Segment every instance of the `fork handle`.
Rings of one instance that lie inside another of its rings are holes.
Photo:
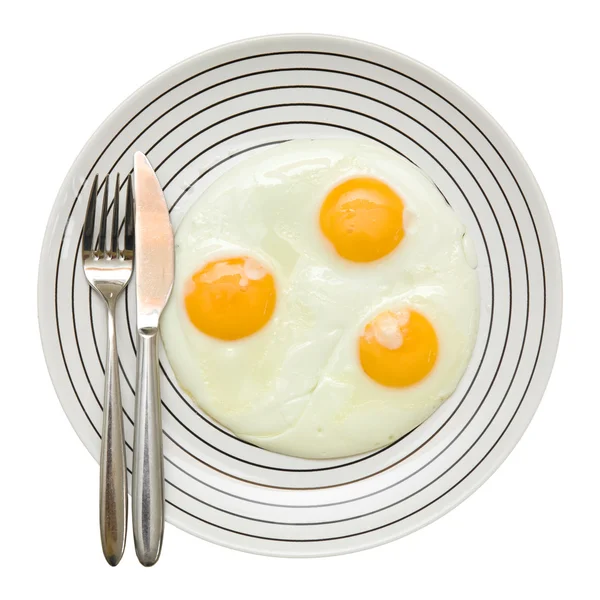
[[[100,523],[101,541],[104,555],[110,566],[116,566],[122,558],[125,546],[127,519],[127,490],[125,448],[117,350],[115,320],[115,302],[108,302],[108,342],[105,379],[103,421],[100,469]]]
[[[164,529],[164,488],[161,415],[157,343],[158,333],[156,329],[140,331],[138,339],[137,376],[133,464],[133,530],[136,553],[139,560],[144,566],[151,566],[156,563],[160,555]]]

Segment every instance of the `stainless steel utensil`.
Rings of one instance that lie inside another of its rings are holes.
[[[134,157],[135,196],[136,200],[135,223],[137,313],[138,342],[136,402],[134,440],[132,512],[135,547],[139,561],[147,567],[155,564],[160,554],[164,529],[164,488],[160,389],[157,345],[159,317],[169,297],[173,283],[174,271],[174,241],[168,210],[160,184],[152,167],[144,155],[138,151]]]
[[[97,241],[94,245],[94,227],[98,189],[98,175],[93,182],[87,208],[83,230],[82,257],[84,272],[90,286],[106,301],[108,320],[108,339],[105,377],[103,419],[100,468],[100,527],[102,546],[105,558],[110,565],[116,566],[122,558],[125,546],[127,522],[127,490],[125,449],[115,322],[117,299],[130,280],[133,269],[134,241],[134,204],[130,176],[128,179],[123,248],[119,249],[119,214],[120,178],[117,174],[112,210],[112,228],[107,237],[109,177],[104,178],[104,190]]]

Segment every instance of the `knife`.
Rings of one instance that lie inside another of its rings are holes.
[[[158,354],[157,346],[159,318],[171,292],[174,275],[174,240],[167,207],[161,186],[152,167],[144,154],[136,152],[134,156],[135,210],[135,241],[138,345],[137,358],[137,376],[132,481],[132,517],[135,549],[139,561],[146,567],[156,563],[160,555],[164,529],[164,487],[161,412]]]

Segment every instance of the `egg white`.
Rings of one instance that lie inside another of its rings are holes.
[[[469,361],[477,331],[479,296],[473,251],[463,225],[433,183],[420,169],[383,147],[354,140],[307,140],[288,142],[268,150],[232,168],[205,191],[185,217],[176,234],[176,277],[171,299],[161,319],[161,333],[170,363],[180,384],[208,414],[241,437],[269,450],[308,458],[332,458],[366,452],[390,443],[426,419],[455,389]],[[271,321],[253,336],[225,343],[203,334],[191,324],[184,307],[184,288],[191,275],[216,258],[243,255],[254,257],[271,271],[276,282],[277,304]],[[370,263],[354,263],[339,257],[319,228],[319,209],[329,189],[354,176],[372,176],[390,185],[405,201],[404,239],[388,256]],[[387,388],[371,380],[361,369],[356,344],[365,324],[382,310],[413,307],[429,318],[437,332],[440,348],[434,370],[419,383],[404,389]]]

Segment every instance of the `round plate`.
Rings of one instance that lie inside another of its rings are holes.
[[[295,138],[358,137],[378,142],[413,161],[430,175],[467,227],[478,251],[482,311],[479,334],[470,365],[456,392],[426,422],[394,444],[371,454],[338,460],[309,461],[271,453],[241,441],[202,413],[178,387],[165,355],[161,355],[167,520],[202,538],[237,549],[272,555],[313,556],[355,551],[396,539],[441,516],[475,490],[501,463],[522,435],[542,396],[555,356],[561,320],[561,275],[556,239],[544,200],[524,160],[496,122],[466,94],[443,77],[411,59],[382,48],[357,41],[324,36],[275,36],[236,43],[193,57],[157,77],[131,96],[102,124],[75,161],[57,197],[44,240],[39,277],[39,319],[45,355],[58,396],[75,430],[96,460],[100,454],[106,317],[104,307],[85,281],[79,254],[83,219],[93,174],[129,174],[136,149],[148,155],[163,186],[175,228],[201,191],[234,164],[267,147]],[[128,463],[131,467],[136,350],[134,285],[129,286],[118,308],[118,333]]]

